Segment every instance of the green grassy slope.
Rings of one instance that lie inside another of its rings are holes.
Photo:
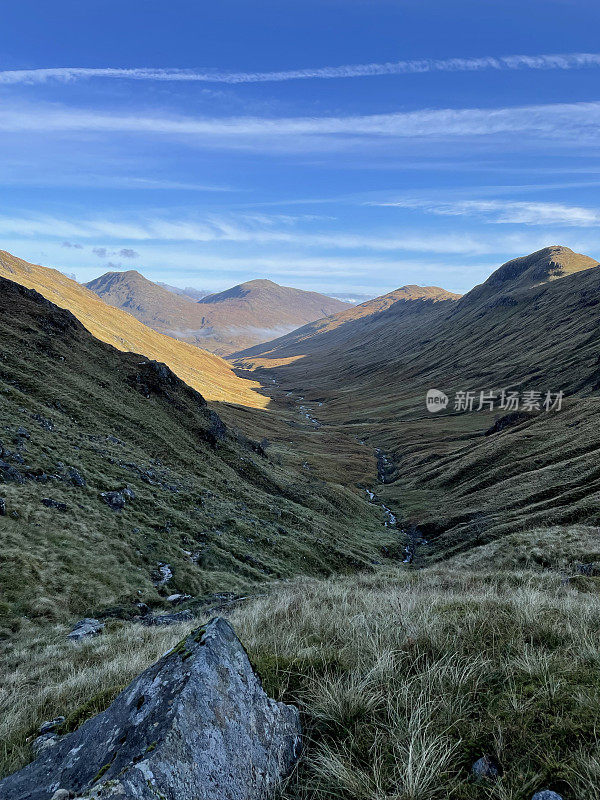
[[[600,602],[596,585],[580,586],[557,572],[468,570],[454,567],[418,571],[390,571],[330,580],[304,579],[266,587],[264,594],[228,613],[270,695],[300,705],[305,735],[301,761],[282,792],[283,800],[389,800],[530,800],[534,792],[551,788],[567,800],[596,800],[600,771],[600,740],[598,735]],[[0,694],[0,773],[16,768],[30,757],[27,738],[45,718],[68,714],[70,727],[106,707],[121,687],[189,632],[191,625],[149,629],[117,622],[97,638],[75,647],[65,640],[62,626],[33,633],[26,643],[1,653]],[[470,771],[474,762],[487,754],[501,771],[497,781],[475,782]]]
[[[392,534],[383,527],[381,513],[348,490],[280,466],[258,446],[239,433],[225,428],[200,395],[163,366],[133,353],[123,353],[95,339],[70,313],[58,308],[33,291],[0,278],[0,495],[6,502],[6,516],[0,516],[0,632],[6,636],[31,623],[71,619],[117,604],[131,605],[138,600],[161,606],[163,595],[178,591],[201,597],[223,591],[239,592],[266,581],[303,573],[323,574],[366,566],[381,558],[381,547],[392,544]],[[129,487],[136,493],[121,512],[112,511],[99,494]],[[153,584],[158,562],[171,565],[173,579],[160,590]],[[67,510],[43,505],[44,498],[65,505]],[[86,481],[79,486],[73,469]]]
[[[301,708],[305,733],[302,760],[282,791],[284,800],[529,800],[536,791],[553,788],[566,800],[596,800],[600,778],[599,706],[600,566],[579,567],[600,560],[600,489],[597,375],[599,270],[586,268],[557,280],[553,265],[541,286],[539,270],[563,255],[537,256],[519,272],[520,287],[493,286],[460,301],[391,306],[362,325],[350,347],[338,347],[339,363],[327,382],[317,352],[264,373],[278,399],[265,413],[248,409],[248,425],[273,416],[292,442],[283,466],[277,461],[283,442],[262,449],[233,429],[223,429],[212,407],[167,369],[95,340],[76,319],[29,290],[0,278],[0,496],[6,499],[7,516],[0,516],[0,776],[30,760],[29,742],[42,721],[64,713],[71,727],[107,707],[120,688],[204,619],[201,602],[192,605],[199,619],[173,628],[145,628],[126,619],[111,619],[101,636],[75,646],[64,637],[75,615],[95,614],[116,606],[126,618],[139,600],[161,609],[166,594],[179,589],[207,601],[214,592],[247,593],[255,597],[221,611],[231,619],[269,693]],[[572,395],[559,414],[520,419],[485,436],[497,414],[426,414],[424,388],[480,388],[502,380],[526,387],[557,380]],[[389,459],[380,493],[409,519],[423,524],[432,545],[421,547],[415,564],[437,559],[440,563],[419,571],[383,557],[383,546],[399,553],[399,535],[382,527],[380,513],[351,489],[359,469],[347,472],[346,487],[322,480],[323,474],[343,475],[351,441],[365,454],[382,445]],[[476,783],[471,764],[486,754],[499,765],[498,781]],[[99,492],[127,487],[136,492],[121,513],[102,502]],[[164,588],[154,585],[158,562],[171,564],[174,576]],[[66,511],[42,505],[45,497],[66,504]],[[563,254],[571,267],[588,262]],[[522,347],[526,319],[530,346]],[[301,407],[320,418],[316,426]],[[78,487],[73,469],[87,481]]]

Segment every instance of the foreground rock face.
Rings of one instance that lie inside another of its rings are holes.
[[[215,619],[189,636],[132,682],[108,709],[62,739],[36,761],[0,782],[0,800],[50,800],[59,789],[101,800],[158,800],[264,800],[289,771],[297,756],[301,732],[298,710],[267,698],[244,650],[227,621]]]

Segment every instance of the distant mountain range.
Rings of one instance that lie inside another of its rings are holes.
[[[239,326],[268,317],[274,301],[281,309],[295,292],[267,281],[253,281],[193,302],[131,273],[103,276],[103,290],[123,307],[111,308],[92,292],[54,270],[47,270],[0,252],[0,276],[37,290],[58,305],[71,310],[93,335],[113,345],[167,363],[176,374],[222,408],[222,413],[253,435],[271,440],[273,449],[323,481],[364,487],[377,457],[381,497],[437,542],[433,560],[491,541],[510,531],[572,522],[599,525],[600,481],[596,467],[600,452],[597,396],[600,389],[600,263],[565,247],[552,246],[502,265],[486,281],[461,297],[437,287],[406,286],[358,306],[323,316],[277,339],[232,353],[233,367],[219,357],[150,329],[122,310],[138,307],[140,285],[144,291],[143,313],[151,315],[157,326],[172,323],[163,305],[168,296],[172,318],[199,310],[215,329],[227,326],[230,312]],[[565,392],[565,410],[556,414],[515,413],[498,405],[466,413],[452,404],[458,392],[497,392],[503,389],[518,392]],[[435,387],[450,398],[446,412],[431,416],[425,407],[425,394]]]
[[[197,289],[193,287],[187,287],[181,288],[162,282],[156,282],[158,286],[160,286],[175,294],[190,298],[193,301],[197,301],[212,293],[208,290]]]
[[[109,275],[95,283],[119,308],[57,271],[36,266],[0,251],[0,651],[0,673],[12,676],[0,719],[0,778],[38,754],[33,769],[0,786],[2,798],[41,797],[82,794],[76,744],[97,730],[102,751],[90,772],[94,797],[139,796],[147,781],[121,785],[122,743],[133,736],[142,760],[166,746],[138,736],[140,715],[151,720],[176,697],[151,666],[132,690],[122,690],[131,676],[158,658],[195,705],[201,689],[190,691],[189,674],[217,675],[209,680],[210,713],[237,743],[235,694],[227,680],[237,669],[210,650],[209,661],[193,661],[208,633],[194,621],[218,613],[232,619],[271,695],[302,706],[306,731],[302,765],[289,784],[293,797],[509,797],[531,798],[534,788],[552,787],[534,796],[597,797],[597,600],[600,577],[600,263],[558,245],[508,262],[463,297],[436,287],[407,286],[331,315],[318,294],[304,307],[322,316],[283,336],[224,358],[143,325],[137,314],[163,327],[201,313],[206,337],[235,345],[231,326],[287,324],[284,310],[307,294],[258,280],[195,301],[130,273]],[[538,410],[503,406],[497,400],[508,392],[538,399]],[[185,779],[191,753],[179,727],[174,753]],[[76,645],[66,637],[78,619],[99,635]],[[498,784],[477,782],[481,762],[500,769]],[[543,396],[564,392],[562,410],[543,410]],[[425,402],[431,389],[449,403],[432,415]],[[126,720],[118,742],[106,720]],[[171,761],[138,761],[155,766],[171,775]],[[96,717],[116,699],[119,715]],[[55,754],[75,767],[53,769]],[[471,408],[457,406],[459,394],[471,396]],[[374,762],[373,779],[362,767]]]
[[[437,315],[441,309],[438,305],[457,300],[461,296],[437,287],[422,287],[414,285],[407,285],[382,296],[368,301],[328,317],[308,324],[278,339],[235,354],[233,358],[250,359],[254,356],[259,356],[259,363],[269,363],[280,358],[285,359],[299,355],[305,356],[313,351],[318,352],[320,358],[324,364],[329,354],[333,361],[327,365],[335,371],[337,358],[334,354],[343,356],[346,351],[351,351],[354,341],[359,348],[376,336],[381,345],[386,339],[386,333],[398,335],[398,325],[408,318],[410,328],[414,330],[417,314],[422,322],[432,313]]]
[[[172,288],[152,282],[134,270],[123,272],[109,272],[85,285],[106,303],[126,311],[148,326],[159,332],[190,343],[224,356],[241,349],[276,338],[312,321],[348,308],[349,304],[320,294],[282,286],[268,280],[255,280],[243,283],[223,292],[204,296],[192,303],[187,293],[175,293]]]

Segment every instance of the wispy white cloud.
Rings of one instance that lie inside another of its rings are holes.
[[[196,218],[155,217],[74,219],[32,214],[0,215],[0,243],[16,239],[29,246],[37,240],[49,240],[61,247],[61,259],[66,252],[61,244],[65,241],[85,244],[85,259],[77,257],[78,269],[89,256],[89,261],[130,251],[135,244],[136,265],[167,263],[183,267],[199,258],[208,259],[212,269],[232,269],[232,251],[242,244],[244,253],[237,262],[246,272],[252,263],[263,272],[275,269],[293,275],[301,262],[306,275],[319,273],[349,275],[386,269],[392,261],[405,262],[410,258],[433,259],[426,267],[430,273],[437,268],[445,275],[445,264],[462,259],[497,257],[500,261],[512,256],[534,251],[550,244],[563,243],[590,253],[600,251],[600,240],[595,236],[574,240],[567,232],[573,225],[566,221],[560,228],[547,214],[548,226],[530,230],[492,233],[488,230],[472,231],[433,231],[426,228],[398,227],[349,233],[337,228],[316,230],[311,226],[293,224],[288,217],[248,217],[244,215]],[[431,208],[426,211],[453,216],[467,213],[467,209]],[[534,220],[536,210],[521,208],[519,212]],[[185,254],[178,262],[176,254],[181,249]]]
[[[228,72],[213,70],[162,69],[148,68],[86,68],[74,67],[9,70],[0,71],[0,85],[43,83],[50,81],[72,82],[77,80],[97,78],[131,80],[236,84],[315,79],[339,79],[374,76],[415,74],[433,72],[475,72],[487,70],[570,70],[600,66],[600,53],[567,53],[557,54],[490,56],[477,58],[417,59],[378,63],[356,64],[288,70],[257,72]]]
[[[388,202],[373,203],[369,205],[387,206],[421,210],[441,216],[472,216],[483,217],[486,222],[499,224],[548,225],[561,225],[571,227],[592,227],[600,225],[600,209],[547,202],[534,202],[494,200],[470,200],[442,203],[434,201],[408,199]]]
[[[428,109],[377,115],[314,117],[242,117],[208,118],[158,114],[150,115],[90,110],[49,105],[14,107],[5,104],[0,110],[0,132],[21,133],[79,133],[149,135],[165,135],[178,138],[189,137],[194,144],[218,148],[244,148],[271,149],[280,141],[289,149],[326,148],[328,142],[346,146],[359,145],[379,139],[396,140],[419,139],[454,140],[466,137],[516,136],[555,139],[598,142],[597,131],[600,124],[600,101],[496,108]]]
[[[423,251],[414,253],[338,252],[305,251],[288,247],[247,249],[241,254],[189,243],[158,242],[142,243],[138,246],[140,257],[135,266],[152,280],[183,283],[219,291],[246,280],[261,277],[269,278],[279,283],[335,294],[343,287],[344,291],[375,295],[382,294],[405,284],[436,285],[462,293],[484,280],[504,261],[552,244],[565,244],[575,250],[597,257],[600,252],[600,238],[591,228],[575,237],[541,230],[498,234],[485,236],[486,253],[434,253],[426,249],[427,233],[414,232],[411,244],[416,247],[422,241]],[[37,237],[8,237],[1,235],[0,247],[30,261],[77,272],[79,280],[85,281],[97,277],[100,271],[114,268],[107,265],[101,267],[86,247],[83,252],[63,249],[59,240]]]
[[[0,236],[55,237],[65,240],[148,242],[242,243],[246,245],[279,245],[292,246],[300,250],[315,248],[325,251],[413,252],[443,254],[465,254],[476,255],[496,252],[497,244],[486,237],[460,233],[437,234],[413,232],[347,233],[336,230],[318,232],[290,227],[289,220],[283,216],[280,227],[274,227],[274,219],[256,217],[222,218],[211,216],[201,220],[164,218],[147,218],[139,220],[89,218],[91,219],[64,219],[43,215],[14,216],[4,215],[0,217]],[[113,247],[95,246],[94,253],[101,258],[113,253]]]

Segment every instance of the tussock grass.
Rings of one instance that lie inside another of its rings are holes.
[[[600,711],[600,596],[564,585],[560,575],[530,571],[500,573],[433,569],[418,572],[391,571],[330,580],[301,579],[272,586],[269,593],[237,608],[229,615],[268,691],[275,698],[300,705],[306,732],[303,757],[284,789],[285,800],[444,800],[529,800],[536,789],[553,788],[569,800],[596,800],[600,769],[600,743],[596,726]],[[97,704],[109,704],[112,693],[181,638],[186,629],[146,629],[115,622],[112,628],[96,639],[76,647],[64,641],[64,629],[55,626],[44,633],[21,632],[17,646],[3,653],[0,722],[4,773],[28,758],[26,739],[44,718],[72,713],[102,693]],[[486,753],[502,766],[502,776],[495,784],[477,785],[470,777],[471,764]]]
[[[270,692],[282,699],[298,703],[303,711],[308,741],[302,762],[286,788],[286,797],[307,800],[341,797],[356,800],[418,800],[494,798],[501,800],[529,800],[536,789],[550,787],[575,800],[596,799],[600,744],[596,731],[600,698],[598,671],[600,664],[600,599],[595,595],[577,593],[552,574],[516,573],[497,574],[426,571],[416,574],[399,573],[333,581],[303,581],[234,613],[233,620]],[[504,770],[496,784],[476,785],[469,774],[473,762],[486,753],[496,758]]]

